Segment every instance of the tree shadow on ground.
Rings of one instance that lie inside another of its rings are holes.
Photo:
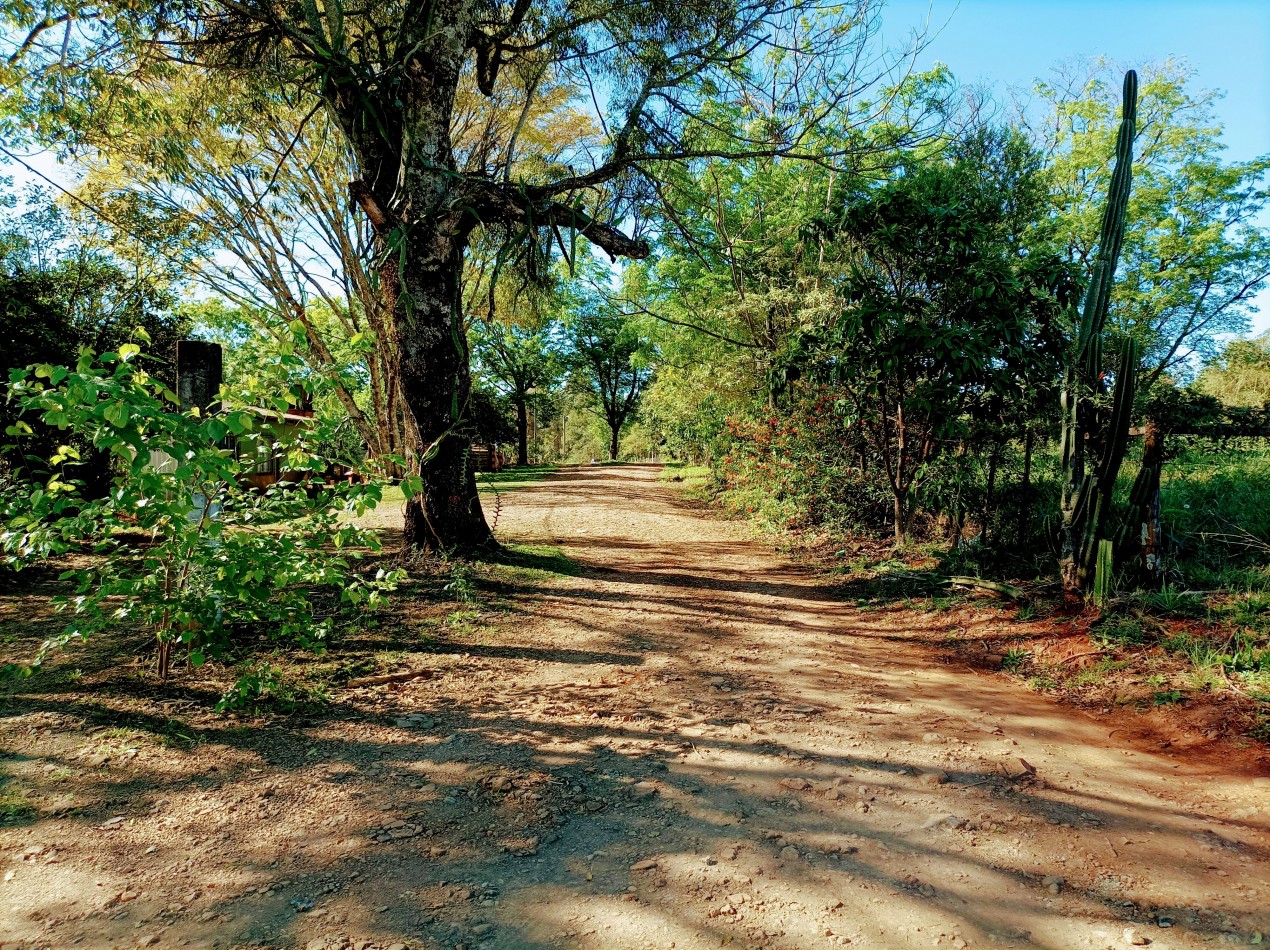
[[[156,846],[156,867],[185,854],[198,841],[199,877],[218,885],[177,912],[139,899],[128,918],[96,913],[79,924],[97,940],[131,940],[138,915],[186,934],[224,937],[235,943],[298,946],[327,930],[438,948],[465,941],[493,947],[638,946],[630,928],[687,939],[749,939],[746,908],[721,896],[746,888],[763,901],[792,888],[804,903],[831,905],[843,886],[873,888],[881,900],[873,920],[829,920],[838,933],[887,933],[899,916],[941,932],[1041,947],[1067,947],[1060,925],[1074,914],[1117,925],[1151,926],[1162,916],[1172,917],[1178,932],[1204,938],[1227,932],[1238,911],[1220,900],[1158,907],[1125,901],[1126,891],[1073,880],[1061,900],[1038,899],[1045,868],[1005,859],[1007,837],[1031,826],[975,817],[988,811],[1071,825],[1108,838],[1151,833],[1162,873],[1182,879],[1203,872],[1209,857],[1194,852],[1193,816],[1162,806],[1148,812],[1132,799],[1087,796],[1075,807],[1036,781],[976,769],[951,772],[939,795],[957,797],[956,811],[935,823],[921,783],[925,762],[818,753],[777,741],[737,739],[722,731],[693,737],[689,748],[650,718],[631,724],[591,718],[581,723],[523,715],[515,705],[475,704],[403,691],[372,716],[353,697],[316,718],[255,728],[190,726],[198,751],[183,754],[196,774],[173,774],[160,756],[84,773],[76,785],[90,801],[57,821],[101,857],[135,855]],[[80,728],[107,721],[160,737],[169,726],[161,715],[123,717],[104,704],[27,697],[10,720],[53,714]],[[685,907],[677,895],[713,887],[733,911],[705,918]],[[762,937],[763,946],[797,948],[812,945],[811,918]],[[869,820],[854,800],[833,799],[831,774],[847,778],[888,821]],[[207,812],[163,826],[174,795],[207,802]],[[1209,847],[1265,862],[1266,848],[1212,836]],[[426,830],[380,844],[372,836],[389,817]],[[566,906],[591,918],[595,940],[584,940],[554,909]],[[252,811],[260,801],[282,810],[305,808],[303,822],[276,822]],[[68,920],[83,912],[50,896],[40,908],[47,919]],[[597,705],[591,691],[559,690],[544,702]],[[311,899],[338,919],[321,925],[291,906]],[[424,712],[433,718],[427,729],[394,726],[391,716]],[[51,752],[31,757],[32,764],[74,767],[74,760]],[[193,907],[231,916],[192,924]],[[985,902],[969,885],[990,883],[999,897]],[[509,775],[508,791],[496,790],[490,779]],[[527,810],[519,784],[536,796]],[[631,869],[639,860],[656,862],[649,870]],[[104,824],[116,813],[126,818],[112,828]]]
[[[76,800],[0,833],[6,849],[20,837],[50,849],[23,860],[0,925],[40,933],[49,943],[132,944],[142,926],[165,929],[163,941],[299,947],[327,933],[433,949],[756,945],[775,950],[801,950],[843,935],[859,946],[931,945],[940,935],[1009,946],[1072,947],[1102,927],[1111,942],[1128,923],[1145,929],[1169,916],[1174,938],[1195,942],[1266,929],[1231,890],[1200,891],[1218,864],[1251,875],[1270,860],[1261,822],[1197,815],[1154,792],[1168,763],[1129,755],[1091,789],[1053,769],[1090,769],[1103,730],[984,678],[952,675],[933,650],[956,623],[952,618],[917,629],[897,604],[858,612],[793,568],[746,575],[751,550],[742,543],[669,540],[651,565],[647,544],[606,536],[569,539],[582,567],[576,575],[554,569],[555,556],[534,552],[510,566],[544,574],[485,582],[506,621],[496,642],[417,636],[415,618],[400,618],[400,631],[346,638],[340,650],[369,652],[392,643],[419,678],[360,688],[335,687],[325,704],[284,715],[220,718],[209,713],[216,694],[198,685],[157,687],[104,665],[85,683],[31,681],[0,710],[10,770],[37,803],[51,802],[72,782]],[[558,505],[595,500],[593,472],[574,470],[520,491]],[[657,517],[683,511],[682,505],[621,484],[602,498],[624,511],[636,497]],[[1072,855],[1052,853],[1052,828],[1064,828]],[[1026,768],[1016,737],[1049,757]],[[1065,879],[1058,895],[1043,884],[1058,869]]]

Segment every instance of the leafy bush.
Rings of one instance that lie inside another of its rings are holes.
[[[782,528],[820,527],[847,532],[882,529],[889,523],[891,499],[884,473],[862,468],[856,450],[857,441],[844,423],[833,391],[822,387],[784,412],[729,418],[717,452],[718,477],[723,486],[722,500],[729,508]]]
[[[121,624],[154,633],[159,677],[167,677],[175,650],[181,649],[190,666],[230,658],[247,637],[261,635],[318,651],[332,634],[337,618],[355,609],[374,609],[400,576],[381,569],[366,577],[354,564],[379,546],[376,536],[349,522],[381,500],[381,480],[325,482],[329,461],[313,451],[304,431],[282,444],[261,412],[232,407],[210,414],[177,411],[177,396],[140,367],[138,346],[130,343],[96,358],[86,352],[74,369],[46,365],[11,372],[10,397],[20,412],[7,434],[20,438],[30,431],[27,416],[80,438],[113,457],[116,473],[104,498],[87,499],[73,476],[78,453],[69,445],[60,446],[49,461],[51,475],[46,481],[9,484],[0,503],[0,557],[13,569],[79,549],[93,552],[93,568],[61,575],[78,583],[75,595],[57,599],[57,608],[70,616],[64,629],[44,644],[31,666],[37,666],[50,651]],[[255,490],[245,479],[263,456],[274,456],[304,482]]]

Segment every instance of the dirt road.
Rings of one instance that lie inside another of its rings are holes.
[[[572,468],[504,498],[497,531],[507,541],[557,545],[583,566],[579,577],[532,569],[505,591],[497,632],[466,648],[427,656],[432,678],[341,694],[331,716],[246,737],[210,723],[200,731],[202,757],[166,786],[135,786],[116,773],[107,806],[77,817],[53,817],[0,834],[0,867],[17,871],[0,886],[0,945],[129,947],[154,937],[155,946],[602,948],[1030,947],[1089,948],[1259,943],[1270,928],[1270,781],[1156,753],[1009,680],[937,662],[912,634],[910,614],[860,610],[837,599],[829,586],[658,482],[656,467]],[[74,711],[29,706],[6,722],[15,757],[52,757]],[[176,767],[149,751],[138,766],[150,779]]]

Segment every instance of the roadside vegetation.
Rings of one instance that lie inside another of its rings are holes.
[[[958,33],[873,0],[409,0],[0,1],[0,851],[4,853],[0,929],[24,946],[303,946],[311,950],[550,946],[979,946],[1045,935],[1053,945],[1150,944],[1157,929],[1187,945],[1264,940],[1264,803],[1248,778],[1270,762],[1270,336],[1257,306],[1270,298],[1270,158],[1228,151],[1215,90],[1181,58],[1124,64],[1092,54],[1040,72],[1028,90],[969,81],[927,54]]]
[[[452,593],[466,591],[464,561],[494,552],[504,491],[523,490],[563,463],[667,462],[664,478],[790,540],[863,587],[855,600],[1005,597],[1034,619],[1080,616],[1099,663],[1136,650],[1186,658],[1197,678],[1160,685],[1162,706],[1223,692],[1263,717],[1267,642],[1262,603],[1270,590],[1270,344],[1246,334],[1270,272],[1270,158],[1226,155],[1212,92],[1185,63],[1068,62],[1007,102],[971,95],[947,69],[903,70],[904,50],[880,48],[881,15],[867,2],[857,9],[760,4],[751,11],[662,10],[649,19],[615,4],[576,20],[568,5],[539,22],[517,4],[502,27],[473,29],[449,72],[435,110],[409,113],[399,92],[362,85],[405,69],[406,50],[439,42],[417,10],[310,11],[275,38],[273,15],[236,7],[214,30],[177,12],[110,7],[86,27],[68,12],[62,42],[23,6],[4,13],[12,36],[0,125],[14,143],[65,155],[69,185],[6,153],[33,184],[0,205],[0,297],[10,380],[2,410],[5,571],[76,556],[62,629],[12,674],[28,673],[46,652],[126,623],[148,631],[157,675],[247,662],[229,707],[278,687],[239,644],[253,635],[319,649],[406,584],[414,557],[452,564]],[[176,342],[185,338],[222,347],[225,385],[193,405],[177,379]],[[1002,666],[1039,681],[1066,681],[1021,644]],[[196,39],[197,56],[150,60],[156,36]],[[261,28],[275,46],[242,70],[225,68]],[[359,29],[397,32],[415,46],[358,46]],[[610,49],[596,77],[577,68],[578,50]],[[290,471],[304,491],[261,485],[264,471]],[[434,219],[400,217],[406,206],[445,208]],[[418,193],[381,194],[372,183],[399,180]],[[377,548],[400,520],[391,564]],[[413,147],[425,139],[437,147],[422,165]],[[367,93],[332,99],[330,82]]]

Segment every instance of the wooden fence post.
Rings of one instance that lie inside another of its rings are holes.
[[[1162,428],[1155,419],[1148,419],[1146,427],[1140,477],[1144,483],[1141,497],[1138,501],[1141,530],[1141,553],[1143,568],[1150,580],[1158,582],[1161,576],[1161,535],[1160,492],[1163,458],[1164,436]]]

